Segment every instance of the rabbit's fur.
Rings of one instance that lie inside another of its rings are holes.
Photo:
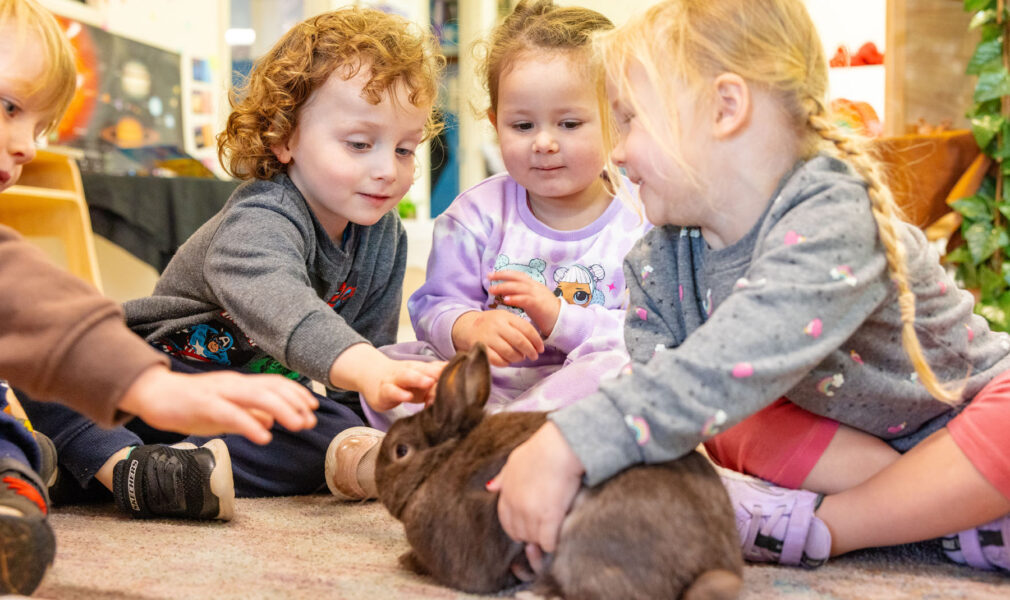
[[[486,416],[483,409],[490,391],[490,370],[484,349],[480,344],[468,353],[459,353],[443,371],[432,406],[394,423],[382,443],[376,468],[379,497],[393,516],[403,522],[411,550],[400,558],[403,566],[434,577],[438,582],[467,592],[490,593],[521,583],[513,573],[512,564],[527,565],[523,545],[506,537],[497,517],[498,495],[486,491],[485,484],[500,471],[511,451],[530,436],[545,422],[545,413],[503,413]],[[724,487],[706,459],[696,452],[672,462],[630,468],[597,486],[580,490],[563,524],[557,548],[534,583],[534,593],[569,598],[736,598],[741,584],[742,560],[734,518]]]

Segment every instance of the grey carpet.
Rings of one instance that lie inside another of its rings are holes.
[[[51,518],[57,538],[56,562],[34,597],[54,600],[267,599],[457,599],[478,597],[449,590],[400,569],[396,557],[407,549],[400,525],[377,503],[342,504],[325,495],[300,497],[237,500],[235,519],[229,523],[162,520],[134,520],[120,515],[111,504],[55,508]],[[946,562],[935,545],[922,544],[856,553],[833,560],[815,571],[759,565],[746,567],[743,599],[844,600],[963,598],[975,600],[1010,599],[1010,577],[977,571]]]

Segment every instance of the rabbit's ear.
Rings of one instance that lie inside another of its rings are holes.
[[[483,419],[483,408],[489,396],[491,383],[490,368],[485,349],[483,344],[477,343],[469,352],[457,354],[444,369],[439,380],[435,399],[431,407],[424,411],[430,416],[424,420],[424,430],[430,442],[435,443],[443,439],[467,433]]]

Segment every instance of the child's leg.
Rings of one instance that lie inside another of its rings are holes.
[[[893,464],[860,486],[824,499],[817,514],[833,532],[832,555],[866,547],[897,544],[933,538],[981,525],[1010,513],[1010,459],[1006,441],[1010,432],[1010,373],[1003,373],[984,388],[964,411],[952,420],[946,429],[940,430],[912,449]],[[1010,568],[1010,563],[1001,566]]]
[[[982,475],[958,446],[948,429],[937,432],[862,485],[824,499],[816,514],[832,531],[832,556],[867,547],[894,545],[930,539],[978,525],[1010,513],[1010,500]]]
[[[596,392],[601,381],[617,376],[628,362],[627,355],[622,351],[591,351],[591,343],[585,343],[569,354],[567,359],[560,367],[548,366],[537,368],[516,368],[510,370],[521,379],[506,382],[498,381],[496,387],[517,389],[521,390],[514,399],[499,407],[494,406],[493,400],[489,400],[487,407],[493,412],[497,410],[518,411],[549,411],[562,408]],[[493,373],[509,371],[493,369]]]
[[[48,506],[45,486],[30,464],[29,454],[38,459],[39,452],[31,435],[19,421],[10,415],[0,411],[0,594],[32,594],[53,561],[55,550],[55,538],[47,520]],[[0,409],[6,403],[0,397]]]
[[[824,494],[834,494],[859,485],[897,460],[902,455],[884,441],[874,436],[841,424],[824,452],[799,487],[808,490]]]
[[[17,395],[34,428],[48,436],[54,443],[60,463],[73,477],[81,488],[88,489],[97,480],[111,489],[111,477],[106,481],[100,481],[95,477],[105,466],[107,471],[110,458],[125,449],[144,444],[137,435],[123,427],[108,429],[102,428],[86,417],[58,403],[34,401],[22,391],[18,391]]]
[[[900,455],[884,442],[875,437],[806,411],[781,397],[773,404],[733,427],[709,439],[704,445],[712,460],[723,467],[752,475],[784,487],[805,489],[820,493],[832,493],[846,489],[862,482],[895,460]]]
[[[221,437],[229,451],[234,479],[235,495],[239,497],[253,497],[295,495],[314,493],[324,488],[325,457],[328,446],[339,433],[349,428],[363,425],[362,420],[350,409],[329,398],[319,397],[319,407],[316,412],[317,424],[313,429],[293,433],[276,424],[271,430],[272,441],[264,446],[256,444],[241,436],[231,435]],[[184,441],[202,445],[213,438],[192,436]]]

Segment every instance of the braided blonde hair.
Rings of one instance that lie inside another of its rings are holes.
[[[732,72],[775,97],[796,132],[802,159],[824,151],[845,161],[865,180],[873,214],[893,280],[897,287],[902,326],[902,344],[921,382],[934,397],[951,405],[960,402],[960,391],[943,385],[927,363],[915,329],[915,298],[908,281],[905,250],[899,236],[902,213],[885,184],[881,166],[867,150],[866,142],[836,127],[826,108],[828,70],[822,44],[802,0],[665,0],[618,29],[598,35],[596,47],[605,65],[607,77],[622,99],[627,99],[638,119],[648,119],[649,111],[637,104],[626,72],[631,64],[639,65],[665,105],[665,122],[644,122],[660,145],[660,150],[691,176],[692,171],[675,147],[678,138],[674,85],[686,85],[701,102],[704,84],[721,73]]]

